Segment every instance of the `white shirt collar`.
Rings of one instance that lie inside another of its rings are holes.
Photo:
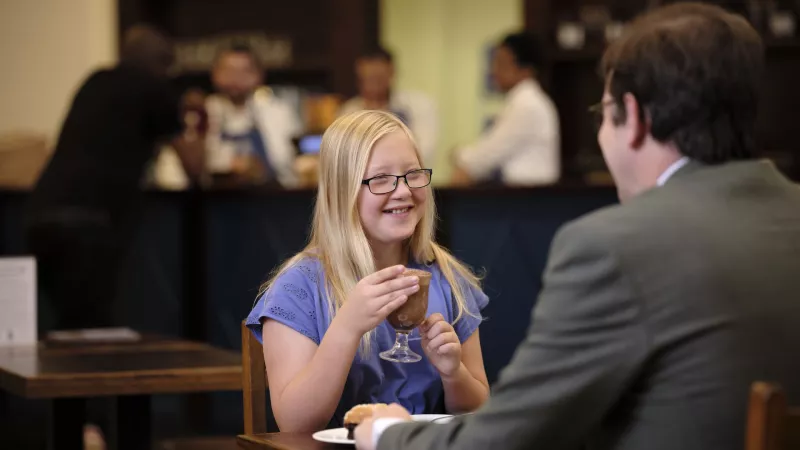
[[[518,95],[525,90],[529,90],[536,89],[537,83],[533,78],[527,78],[517,83],[513,88],[508,91],[507,97],[512,98]]]
[[[657,186],[662,186],[680,169],[690,162],[690,158],[685,156],[671,164],[658,178],[657,181]]]

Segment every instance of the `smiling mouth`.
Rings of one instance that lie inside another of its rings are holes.
[[[388,209],[383,211],[384,213],[393,214],[403,214],[411,210],[413,207],[409,206],[408,207],[392,209]]]

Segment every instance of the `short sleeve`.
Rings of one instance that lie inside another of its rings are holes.
[[[275,280],[267,291],[259,298],[246,320],[246,324],[262,344],[262,324],[265,319],[274,320],[290,328],[307,337],[319,345],[321,338],[317,324],[318,314],[316,296],[316,278],[314,269],[302,263],[289,268]]]
[[[453,325],[457,335],[462,343],[466,341],[478,328],[483,319],[481,312],[489,303],[489,297],[478,287],[474,286],[465,279],[458,277],[458,281],[464,296],[465,304],[465,310],[462,314],[460,319]],[[454,318],[457,314],[457,308],[454,296],[452,299],[453,304]]]

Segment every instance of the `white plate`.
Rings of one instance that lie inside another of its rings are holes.
[[[313,434],[312,436],[315,440],[327,443],[342,444],[355,444],[355,440],[347,439],[348,431],[344,428],[334,428],[336,429],[331,429],[319,431]]]
[[[313,439],[321,442],[339,444],[355,444],[355,440],[347,439],[348,431],[344,428],[336,428],[316,432],[312,435]],[[443,414],[419,414],[411,416],[414,421],[425,422],[430,422],[435,420],[439,423],[446,423],[448,420],[438,420],[443,419],[451,418],[453,415]]]

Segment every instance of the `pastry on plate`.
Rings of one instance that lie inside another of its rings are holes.
[[[364,404],[356,405],[347,412],[344,417],[344,428],[346,428],[348,432],[348,439],[354,439],[354,430],[364,420],[371,417],[376,408],[381,407],[386,407],[387,405],[383,403],[376,404]]]

